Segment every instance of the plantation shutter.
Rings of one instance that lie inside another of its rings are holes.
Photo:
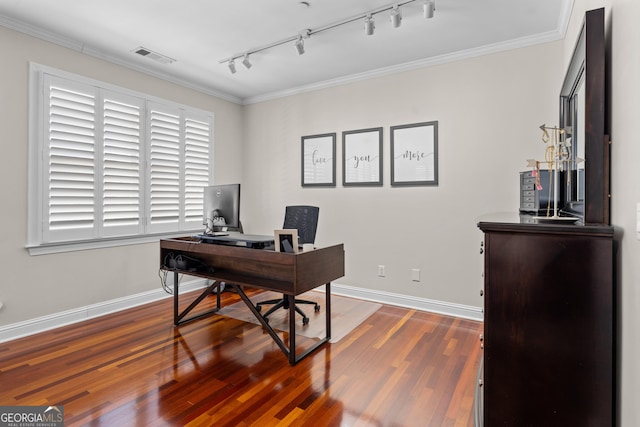
[[[180,110],[151,104],[149,111],[149,183],[149,231],[158,232],[179,229],[180,217],[181,160],[180,139],[181,134],[180,127]]]
[[[44,245],[53,247],[63,243],[88,242],[103,239],[144,236],[153,234],[202,231],[203,187],[207,186],[212,172],[213,116],[208,112],[157,99],[151,100],[148,96],[83,78],[66,73],[58,73],[48,68],[32,76],[31,88],[36,106],[30,114],[30,120],[38,123],[29,145],[29,198],[28,239],[30,247]]]
[[[119,236],[141,234],[143,230],[143,224],[141,220],[142,209],[141,176],[141,100],[113,93],[107,93],[104,98],[103,105],[103,168],[102,172],[103,186],[103,232],[105,236]]]
[[[94,237],[95,221],[95,169],[95,133],[96,97],[94,88],[50,76],[44,78],[46,104],[43,109],[46,122],[46,135],[44,151],[44,167],[47,173],[43,174],[44,181],[43,190],[45,197],[43,217],[43,242],[52,242],[73,239],[88,239]]]
[[[196,117],[194,116],[185,118],[185,189],[184,193],[185,221],[187,227],[201,225],[203,221],[203,189],[209,184],[211,133],[211,125],[207,117]]]

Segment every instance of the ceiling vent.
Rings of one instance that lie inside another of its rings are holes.
[[[142,47],[137,48],[132,51],[135,53],[163,64],[169,64],[175,62],[176,60],[167,56],[158,53],[146,48]]]

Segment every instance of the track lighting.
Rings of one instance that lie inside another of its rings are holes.
[[[425,19],[428,19],[433,18],[435,9],[435,0],[426,0],[424,4],[423,5],[423,14]]]
[[[249,55],[247,54],[245,54],[243,58],[242,63],[247,69],[249,69],[253,66],[252,65],[249,59]]]
[[[228,65],[229,69],[232,74],[235,74],[237,70],[236,69],[235,61],[232,58],[228,63]]]
[[[365,17],[364,23],[365,25],[365,31],[366,35],[372,35],[374,34],[375,26],[375,22],[373,16],[370,14]]]
[[[295,43],[295,47],[299,55],[301,55],[305,53],[304,44],[304,40],[303,40],[301,35],[299,35]]]
[[[394,28],[398,28],[401,24],[402,17],[400,9],[399,9],[398,5],[394,5],[392,10],[390,14],[390,20]]]
[[[419,1],[423,6],[423,14],[425,19],[433,18],[435,10],[435,0],[396,0],[393,3],[381,6],[364,13],[346,18],[323,26],[305,30],[295,35],[267,44],[244,51],[244,53],[237,53],[219,61],[222,64],[227,63],[231,74],[236,73],[236,69],[235,60],[242,58],[243,64],[248,70],[252,65],[248,57],[252,54],[265,51],[283,45],[293,43],[299,56],[305,53],[304,40],[312,35],[316,35],[333,29],[337,27],[364,20],[364,29],[366,35],[373,35],[375,31],[375,23],[374,19],[375,15],[383,13],[390,12],[390,21],[394,28],[401,27],[402,16],[401,7]],[[299,2],[307,7],[306,2]],[[408,8],[407,10],[411,11],[414,9]]]

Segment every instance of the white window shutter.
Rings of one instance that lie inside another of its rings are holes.
[[[167,107],[151,104],[149,111],[149,156],[148,165],[149,187],[149,216],[148,232],[176,231],[179,227],[180,221],[180,194],[181,182],[180,178],[181,166],[180,121],[180,113],[177,109],[173,111]]]
[[[211,150],[211,124],[207,117],[196,118],[198,117],[185,117],[185,177],[184,192],[185,228],[197,228],[202,225],[203,211],[203,188],[209,185]]]
[[[48,98],[44,110],[44,116],[48,124],[45,145],[45,167],[47,171],[44,175],[44,191],[45,197],[43,233],[43,241],[50,242],[93,238],[94,234],[95,218],[95,99],[95,91],[92,87],[70,82],[50,76],[45,76],[45,85]]]
[[[209,112],[149,97],[145,95],[46,67],[39,66],[30,76],[31,102],[38,106],[30,111],[30,125],[35,127],[29,145],[29,175],[34,178],[29,185],[29,245],[58,244],[164,233],[191,232],[202,228],[203,187],[207,186],[212,175],[213,131],[213,116]]]
[[[106,92],[103,103],[103,166],[102,170],[103,202],[103,232],[105,236],[119,236],[140,234],[144,231],[141,219],[142,210],[141,175],[141,99]]]

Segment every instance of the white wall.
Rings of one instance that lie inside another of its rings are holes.
[[[610,19],[612,45],[611,68],[611,136],[613,144],[612,149],[612,221],[624,234],[621,247],[621,263],[618,315],[620,323],[619,345],[622,351],[618,358],[620,362],[621,426],[640,426],[640,409],[637,404],[640,390],[640,243],[636,234],[637,205],[640,201],[640,179],[638,179],[638,164],[640,160],[640,146],[638,142],[640,109],[637,98],[640,91],[640,26],[640,2],[633,0],[615,0],[613,6]]]
[[[513,211],[518,209],[519,172],[526,169],[526,158],[543,158],[544,148],[538,126],[543,123],[558,123],[557,98],[562,79],[562,42],[555,42],[451,63],[249,105],[245,112],[246,135],[243,212],[245,230],[258,233],[270,233],[281,224],[285,205],[306,203],[320,206],[320,221],[317,237],[318,244],[344,242],[346,254],[346,276],[337,283],[363,288],[476,307],[483,305],[478,292],[482,286],[482,257],[479,253],[482,236],[476,226],[478,216],[494,211]],[[433,120],[439,121],[439,187],[390,188],[389,126]],[[384,127],[384,186],[380,188],[342,187],[341,132],[379,126]],[[301,135],[338,132],[337,188],[301,188]],[[411,282],[411,268],[421,269],[421,283]],[[377,277],[377,265],[386,265],[386,278]]]
[[[0,69],[0,195],[1,204],[0,212],[0,300],[5,305],[0,311],[0,326],[6,325],[160,288],[158,273],[159,251],[157,243],[153,243],[51,255],[30,256],[25,248],[27,229],[28,70],[30,61],[57,68],[149,94],[215,112],[215,180],[240,181],[242,173],[242,107],[124,68],[79,53],[5,28],[0,26],[0,51],[3,57]]]
[[[612,143],[611,182],[612,202],[611,207],[612,223],[623,236],[620,247],[620,268],[618,272],[618,347],[621,351],[617,354],[619,377],[619,425],[626,427],[640,426],[640,410],[638,403],[640,388],[640,243],[636,235],[637,205],[640,201],[640,181],[638,177],[638,163],[640,159],[640,146],[638,142],[640,109],[637,98],[640,91],[640,26],[640,3],[636,0],[575,0],[571,23],[565,39],[565,63],[569,60],[585,11],[605,6],[605,21],[608,43],[607,70],[610,82],[608,97],[610,113],[610,131]]]
[[[637,404],[640,391],[640,265],[640,242],[636,235],[637,205],[640,201],[640,181],[637,177],[640,157],[640,145],[638,141],[638,119],[640,112],[638,97],[640,90],[640,57],[637,53],[640,49],[640,3],[636,0],[576,0],[565,42],[565,63],[568,63],[585,11],[605,6],[605,22],[608,41],[607,70],[610,82],[608,92],[612,157],[611,185],[612,201],[611,205],[612,223],[622,236],[619,252],[618,292],[618,355],[619,426],[628,427],[640,425],[640,409]]]

